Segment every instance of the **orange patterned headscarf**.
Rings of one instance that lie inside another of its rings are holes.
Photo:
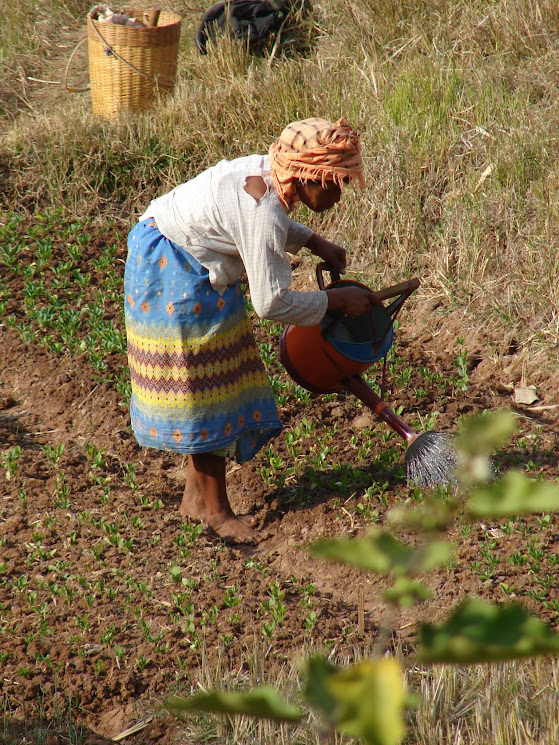
[[[311,118],[290,123],[269,149],[269,155],[271,175],[279,198],[289,211],[298,200],[295,181],[321,181],[324,186],[327,181],[333,181],[340,186],[347,181],[357,181],[363,186],[361,143],[360,134],[340,118],[335,124],[321,118]]]

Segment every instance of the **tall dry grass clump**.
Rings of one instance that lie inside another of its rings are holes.
[[[557,678],[559,671],[557,661],[535,660],[528,662],[517,662],[465,667],[442,665],[428,670],[419,668],[408,671],[408,683],[419,695],[418,707],[410,719],[410,741],[418,745],[447,745],[451,743],[498,743],[502,745],[542,745],[558,741],[559,735],[558,696]]]
[[[350,192],[333,214],[320,218],[301,211],[300,218],[325,230],[350,248],[353,269],[380,284],[418,273],[425,293],[466,310],[467,323],[494,335],[550,351],[559,342],[558,297],[558,154],[559,8],[553,0],[402,2],[398,0],[321,0],[301,22],[298,36],[285,30],[281,41],[257,57],[238,44],[223,41],[204,58],[194,49],[193,34],[202,10],[180,1],[171,7],[184,18],[178,82],[174,95],[155,113],[104,123],[92,118],[88,96],[70,95],[60,87],[49,108],[5,123],[2,148],[4,209],[30,209],[63,203],[78,213],[117,215],[127,223],[154,197],[216,161],[265,150],[288,121],[307,116],[346,117],[363,133],[367,183],[365,190]],[[23,37],[5,44],[4,65],[24,46]],[[75,25],[85,24],[86,7],[76,1]],[[56,17],[61,10],[56,0],[44,1]]]
[[[467,666],[445,664],[429,667],[413,665],[407,668],[405,673],[406,687],[416,703],[407,711],[408,734],[403,745],[486,745],[546,745],[557,742],[559,737],[559,661],[537,659]],[[204,740],[238,744],[256,742],[266,745],[294,743],[309,745],[331,742],[340,745],[357,745],[357,741],[340,732],[327,732],[310,709],[301,722],[295,726],[247,716],[217,716],[205,714],[190,716],[184,721],[185,735],[193,741]],[[298,661],[277,666],[256,641],[253,649],[247,649],[243,661],[233,669],[220,659],[213,667],[208,665],[203,654],[197,676],[196,691],[235,691],[251,689],[259,685],[272,685],[280,691],[287,701],[300,701],[300,692],[305,683],[301,670],[300,661],[320,652],[310,642]],[[353,655],[337,655],[334,650],[327,657],[333,664],[346,666],[370,657],[371,651],[366,645],[355,647]]]

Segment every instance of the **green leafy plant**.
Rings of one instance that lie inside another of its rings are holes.
[[[457,376],[454,377],[454,382],[457,388],[464,391],[468,389],[470,381],[467,358],[467,351],[465,348],[465,340],[462,338],[458,338],[458,349],[453,364],[457,371]]]
[[[12,447],[7,453],[2,455],[2,467],[4,468],[5,478],[8,481],[12,479],[18,472],[20,465],[20,460],[22,451],[20,445]]]

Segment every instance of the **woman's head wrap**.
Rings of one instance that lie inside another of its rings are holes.
[[[269,152],[271,175],[278,194],[284,205],[289,209],[298,201],[295,181],[320,181],[324,186],[328,180],[341,186],[344,182],[357,180],[363,187],[361,144],[360,134],[340,118],[335,124],[321,118],[310,118],[290,123],[271,146]]]

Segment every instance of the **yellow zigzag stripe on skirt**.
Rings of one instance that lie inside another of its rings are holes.
[[[188,330],[171,327],[166,328],[163,324],[139,324],[127,321],[126,330],[128,341],[135,347],[144,352],[175,353],[198,352],[202,349],[212,351],[226,348],[235,344],[243,337],[252,333],[249,319],[244,319],[240,322],[234,318],[231,328],[217,333],[213,333],[214,324],[202,334],[200,327],[190,326]]]
[[[212,363],[185,366],[169,365],[162,366],[155,364],[140,362],[132,352],[129,356],[129,368],[140,377],[159,381],[163,380],[167,381],[172,380],[182,382],[223,374],[230,374],[245,366],[248,361],[258,358],[257,350],[251,347],[240,352],[236,358],[232,358],[222,361],[217,360]]]
[[[221,408],[230,401],[244,398],[244,393],[250,391],[253,400],[255,389],[268,388],[268,379],[265,373],[260,373],[251,373],[244,375],[242,379],[232,384],[227,384],[220,387],[215,387],[193,393],[188,391],[154,392],[148,389],[133,386],[135,404],[140,408],[169,409],[194,409],[202,407],[206,408],[218,406]]]

